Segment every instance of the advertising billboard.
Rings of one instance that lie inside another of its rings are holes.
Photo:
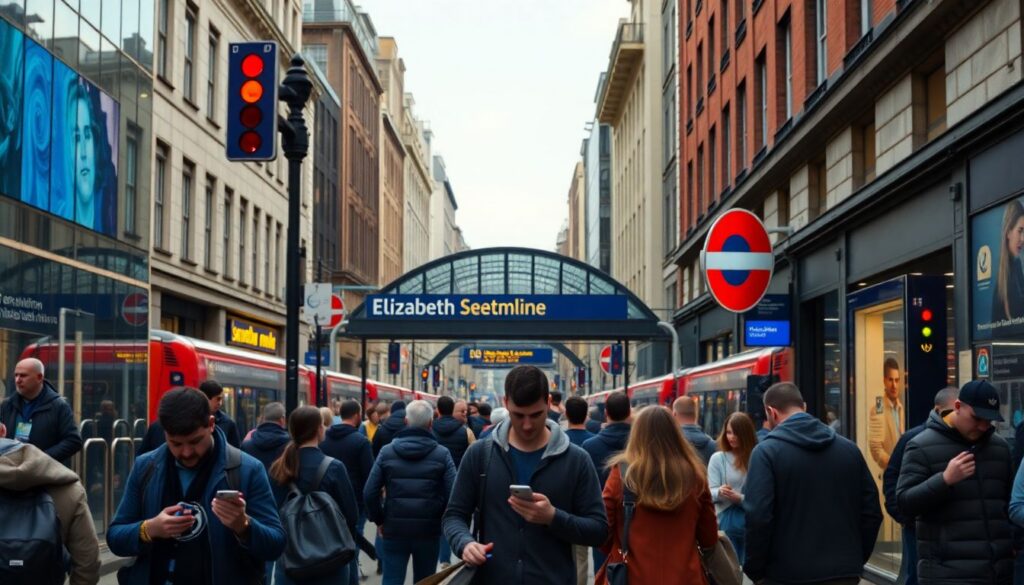
[[[120,106],[115,100],[5,21],[0,20],[0,193],[88,228],[112,236],[116,234],[117,208],[117,170],[120,118]]]
[[[1024,247],[1024,197],[1014,199],[1005,204],[979,214],[972,219],[971,228],[972,271],[971,276],[973,292],[972,298],[973,338],[977,340],[1004,339],[1024,335],[1024,259],[1021,254]]]

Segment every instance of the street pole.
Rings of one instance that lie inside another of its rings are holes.
[[[671,349],[672,352],[670,364],[673,382],[673,391],[678,397],[678,381],[677,377],[679,372],[680,366],[679,340],[678,333],[671,323],[663,321],[659,321],[657,325],[670,334],[672,338]]]
[[[286,103],[290,109],[286,120],[278,116],[278,128],[282,135],[283,151],[289,163],[287,249],[286,294],[286,409],[289,414],[298,406],[298,378],[300,279],[299,246],[300,240],[300,214],[302,173],[302,161],[308,155],[309,136],[303,113],[303,109],[309,98],[312,90],[312,83],[305,69],[304,60],[299,52],[291,58],[291,65],[279,89],[279,100]]]
[[[364,413],[364,420],[367,418],[365,413],[367,377],[367,342],[364,337],[361,341],[361,409]]]
[[[316,394],[317,406],[326,406],[326,401],[322,387],[321,360],[321,353],[320,349],[321,345],[320,341],[321,337],[322,329],[319,323],[318,315],[314,315],[315,329],[315,366],[316,386],[315,390]]]

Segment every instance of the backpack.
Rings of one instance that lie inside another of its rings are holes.
[[[319,490],[321,482],[334,458],[324,457],[310,491],[304,495],[294,483],[290,484],[290,491],[279,511],[286,536],[286,547],[280,559],[285,573],[289,578],[299,581],[331,575],[355,558],[357,551],[355,543],[345,518],[336,501],[328,494]]]
[[[52,497],[45,489],[19,491],[0,490],[0,561],[0,583],[7,585],[62,585],[67,577],[64,548],[61,537],[60,524]]]

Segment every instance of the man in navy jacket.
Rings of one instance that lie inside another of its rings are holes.
[[[382,527],[383,578],[385,583],[404,583],[410,555],[413,563],[413,582],[418,582],[434,573],[437,565],[442,516],[455,479],[455,466],[449,451],[438,443],[431,432],[434,407],[422,400],[415,400],[405,409],[407,426],[396,435],[393,441],[382,449],[364,488],[364,499],[369,519]],[[387,493],[387,507],[382,503],[382,489]]]
[[[614,455],[624,450],[628,441],[631,426],[628,421],[631,415],[631,407],[629,399],[625,392],[613,392],[608,397],[605,404],[605,412],[608,423],[593,437],[583,442],[582,447],[590,456],[600,479],[600,485],[602,490],[610,472],[606,467],[607,461]],[[604,564],[605,556],[598,547],[593,547],[592,554],[595,570]]]
[[[320,448],[323,453],[341,461],[345,466],[359,505],[359,516],[357,528],[361,533],[366,521],[366,511],[363,499],[363,492],[366,481],[370,474],[374,461],[370,442],[359,430],[361,419],[361,411],[358,400],[348,399],[342,403],[340,411],[341,423],[333,425],[328,429]]]
[[[832,585],[856,585],[873,550],[882,519],[876,484],[858,447],[823,423],[805,412],[805,404],[798,388],[793,383],[777,383],[768,389],[763,397],[766,414],[772,429],[764,441],[756,446],[752,454],[744,491],[744,509],[746,513],[746,558],[743,570],[756,583],[828,583]]]
[[[291,438],[286,429],[287,421],[285,414],[285,406],[279,402],[271,402],[263,407],[262,422],[255,430],[251,437],[242,443],[242,450],[259,460],[268,472],[273,462],[278,459]]]
[[[26,358],[16,363],[14,375],[17,393],[4,400],[0,406],[0,423],[7,428],[7,437],[31,444],[58,461],[65,462],[82,449],[83,441],[74,421],[74,416],[69,405],[44,378],[44,366],[37,358]]]
[[[145,585],[168,582],[213,585],[253,584],[262,581],[266,561],[276,560],[284,550],[285,537],[265,470],[258,460],[229,446],[223,432],[216,427],[207,397],[193,388],[176,388],[161,398],[159,417],[166,434],[166,444],[138,458],[129,477],[123,497],[107,534],[107,542],[111,551],[118,556],[136,556],[135,563],[118,571],[121,585]],[[230,489],[242,492],[242,497],[228,499],[215,498],[217,491]],[[228,467],[231,460],[237,461],[237,468]]]

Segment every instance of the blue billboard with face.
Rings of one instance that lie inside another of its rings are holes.
[[[0,18],[0,194],[16,198],[20,196],[21,133],[23,88],[24,34]]]
[[[973,339],[981,340],[1016,338],[1024,333],[1024,252],[1024,198],[1016,198],[1005,204],[976,215],[971,222],[971,232],[973,269],[972,273],[973,289],[972,293]]]
[[[117,171],[120,113],[118,103],[7,22],[0,19],[0,193],[112,237],[116,233],[117,207]]]

